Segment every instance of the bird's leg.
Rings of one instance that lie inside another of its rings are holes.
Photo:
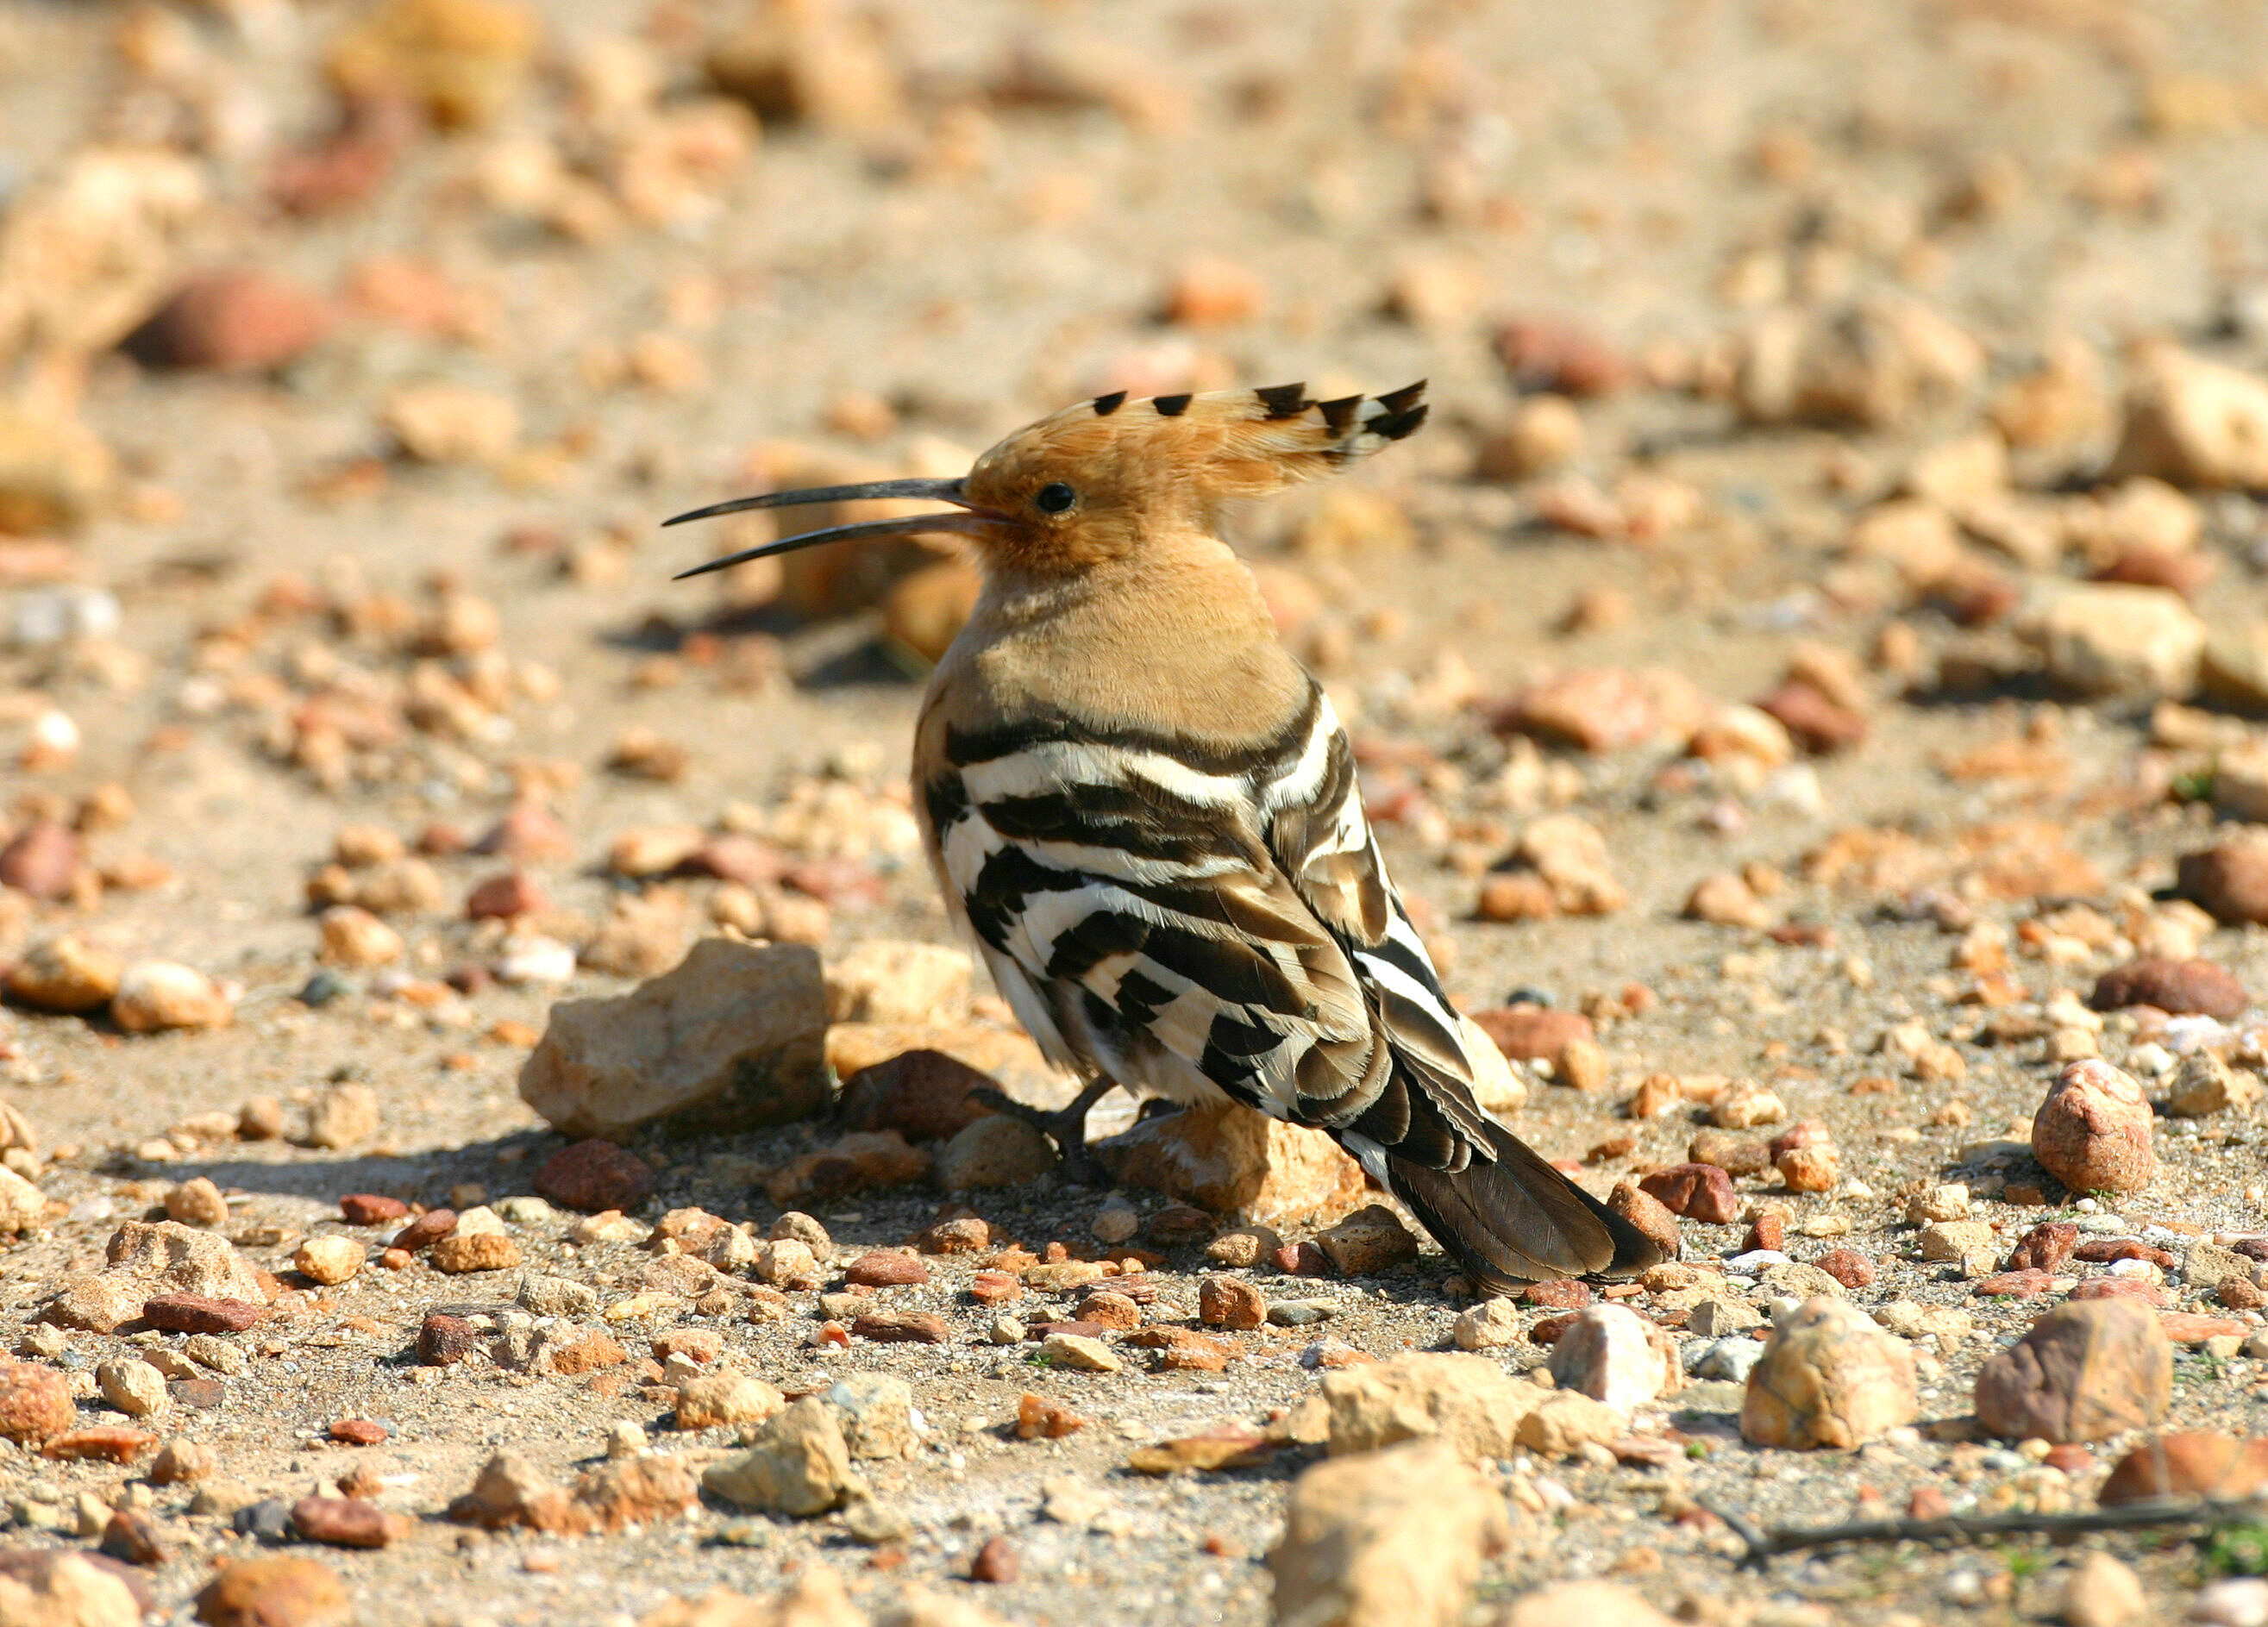
[[[1061,1161],[1061,1174],[1079,1185],[1108,1187],[1113,1181],[1087,1148],[1086,1122],[1093,1105],[1117,1086],[1108,1077],[1101,1077],[1087,1084],[1070,1104],[1052,1112],[1035,1108],[988,1086],[971,1091],[969,1098],[993,1110],[1016,1117],[1037,1129],[1057,1145]]]

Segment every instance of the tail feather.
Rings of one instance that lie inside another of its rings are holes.
[[[1664,1259],[1660,1244],[1575,1184],[1508,1130],[1492,1123],[1489,1157],[1477,1156],[1454,1173],[1432,1169],[1388,1152],[1385,1161],[1387,1183],[1476,1283],[1492,1292],[1507,1292],[1532,1282],[1583,1276],[1629,1277]]]

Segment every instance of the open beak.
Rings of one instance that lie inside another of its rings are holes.
[[[727,501],[673,517],[663,524],[670,526],[758,509],[819,504],[865,499],[936,499],[958,505],[955,512],[928,513],[845,524],[786,538],[706,563],[673,578],[681,580],[755,560],[831,541],[859,538],[939,532],[977,535],[1005,521],[1007,517],[968,502],[961,479],[906,478],[841,486],[790,490]]]

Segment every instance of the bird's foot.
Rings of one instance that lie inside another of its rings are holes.
[[[998,1113],[1015,1117],[1036,1129],[1056,1146],[1059,1158],[1058,1173],[1067,1181],[1086,1187],[1108,1188],[1115,1182],[1086,1145],[1086,1122],[1089,1109],[1112,1086],[1107,1081],[1099,1088],[1090,1087],[1063,1108],[1049,1111],[1021,1102],[992,1087],[980,1087],[969,1093],[970,1099]]]

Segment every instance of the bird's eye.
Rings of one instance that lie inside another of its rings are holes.
[[[1035,495],[1034,503],[1042,512],[1051,514],[1059,514],[1068,510],[1076,502],[1076,493],[1068,484],[1058,482],[1046,484]]]

